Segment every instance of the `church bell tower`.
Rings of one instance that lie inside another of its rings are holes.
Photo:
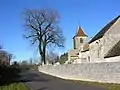
[[[78,26],[78,29],[76,34],[73,38],[73,48],[76,49],[80,49],[80,46],[84,44],[85,44],[87,36],[84,32],[80,26]]]

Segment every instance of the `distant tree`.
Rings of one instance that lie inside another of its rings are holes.
[[[28,65],[28,62],[25,60],[24,59],[21,63],[21,65]]]
[[[15,59],[15,56],[13,54],[9,53],[8,54],[8,58],[9,62],[13,59]]]
[[[2,49],[2,45],[0,45],[0,51]]]
[[[53,10],[45,9],[36,10],[32,10],[28,9],[30,10],[25,10],[24,15],[25,26],[27,29],[26,28],[27,33],[26,33],[25,37],[30,40],[32,44],[35,44],[36,43],[38,47],[40,56],[41,56],[41,61],[45,63],[43,64],[46,64],[46,60],[45,58],[46,54],[46,50],[47,46],[52,45],[54,45],[60,47],[64,47],[64,43],[65,39],[63,35],[62,31],[58,24],[59,19],[59,15],[58,12],[57,12]]]
[[[14,60],[13,65],[17,65],[17,61],[15,61]]]
[[[30,65],[28,61],[27,60],[23,60],[20,64],[21,69],[26,70],[28,70],[30,67]]]
[[[61,55],[59,60],[60,64],[64,64],[66,60],[67,62],[68,58],[68,53],[65,53]]]
[[[14,55],[4,50],[2,45],[0,45],[0,66],[3,66],[10,65],[10,61],[15,58]]]
[[[30,59],[30,65],[34,64],[33,63],[33,59],[31,57]]]
[[[46,56],[47,61],[48,59],[48,63],[52,64],[56,63],[59,59],[59,57],[57,53],[52,51],[50,51]]]
[[[16,61],[15,60],[12,64],[12,66],[19,67],[19,63]]]
[[[10,62],[13,58],[13,54],[8,53],[7,51],[1,50],[0,51],[0,64],[3,65],[10,65]]]

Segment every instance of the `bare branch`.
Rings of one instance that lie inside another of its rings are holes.
[[[38,37],[36,36],[38,35],[30,35],[26,36],[26,38]]]
[[[38,46],[41,57],[45,63],[45,60],[46,48],[49,44],[53,44],[58,46],[59,47],[65,46],[64,45],[64,37],[61,30],[58,25],[59,17],[58,13],[56,11],[44,9],[39,9],[41,10],[26,10],[24,14],[25,18],[24,21],[25,19],[25,25],[27,28],[28,34],[27,32],[26,38],[31,40],[31,43],[34,44],[36,43],[34,42],[38,42]]]
[[[37,40],[37,38],[35,38],[32,40],[32,44],[34,44]]]

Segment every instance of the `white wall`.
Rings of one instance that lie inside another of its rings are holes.
[[[78,36],[74,38],[75,40],[76,49],[80,49],[80,46],[86,43],[86,38],[88,37],[84,36]],[[83,40],[83,43],[80,43],[80,38],[84,39]]]
[[[75,49],[68,51],[68,58],[69,62],[70,60],[74,60],[78,58],[79,49],[78,51],[78,49]]]
[[[120,62],[120,56],[115,56],[117,57],[105,58],[105,60],[104,58],[105,62]]]
[[[89,56],[90,58],[90,54],[89,51],[85,51],[87,52],[79,52],[79,59],[77,59],[81,61],[81,63],[84,62],[91,62]]]
[[[39,66],[39,71],[44,73],[58,77],[65,79],[79,80],[88,81],[100,82],[107,83],[120,83],[120,62],[106,62],[102,63],[89,63],[73,64],[60,65],[54,66],[51,65],[47,66]],[[112,61],[112,57],[111,60],[109,61]],[[120,61],[120,56],[119,59]],[[118,59],[117,57],[116,59]]]
[[[93,63],[95,59],[103,59],[104,55],[103,50],[104,50],[103,39],[104,38],[101,38],[97,40],[91,43],[90,42],[89,48],[89,50],[91,61],[93,61]]]

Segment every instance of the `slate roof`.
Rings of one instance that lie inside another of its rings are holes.
[[[85,51],[89,51],[89,44],[87,42],[83,47],[83,53]]]
[[[79,25],[78,30],[76,34],[73,38],[79,36],[83,36],[87,37],[87,36],[84,32],[80,26]]]
[[[120,15],[118,16],[110,22],[101,30],[91,39],[89,43],[95,42],[94,41],[99,39],[103,37],[104,35],[110,28],[120,17]]]
[[[119,56],[120,54],[120,40],[114,47],[110,49],[108,53],[106,54],[104,58],[114,57],[115,56]]]

